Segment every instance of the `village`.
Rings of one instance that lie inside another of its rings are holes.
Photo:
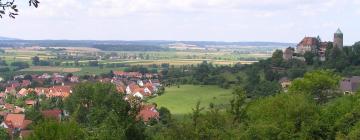
[[[127,100],[125,101],[135,100],[141,103],[138,119],[142,119],[145,123],[153,119],[158,119],[160,117],[155,105],[147,104],[142,101],[148,98],[154,97],[163,92],[163,88],[159,79],[159,75],[156,73],[127,72],[121,71],[110,72],[109,76],[105,77],[97,76],[81,77],[70,74],[64,74],[56,73],[50,74],[44,73],[41,75],[17,75],[11,80],[1,82],[0,85],[4,90],[0,91],[0,115],[1,127],[5,128],[10,136],[13,138],[19,137],[21,139],[25,138],[33,132],[29,127],[37,118],[54,119],[60,122],[71,115],[65,110],[61,110],[62,101],[73,94],[73,87],[77,84],[83,82],[92,82],[111,83],[115,85],[119,94],[123,94],[124,98],[118,100]],[[32,113],[36,109],[40,109],[40,114]],[[32,117],[34,116],[41,115],[37,117]]]

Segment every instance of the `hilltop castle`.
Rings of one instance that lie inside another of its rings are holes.
[[[295,54],[299,54],[297,55],[302,56],[307,52],[311,52],[315,54],[319,57],[321,61],[325,61],[325,55],[326,49],[330,46],[341,48],[343,47],[343,34],[341,30],[339,29],[334,33],[334,37],[333,42],[325,42],[321,41],[320,37],[304,37],[300,43],[296,46],[296,51],[295,49],[290,47],[285,50],[283,58],[286,60],[292,59],[294,55]]]

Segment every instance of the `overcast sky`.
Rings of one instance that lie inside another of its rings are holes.
[[[194,40],[217,41],[265,41],[288,42],[298,42],[305,36],[315,36],[320,35],[323,40],[332,40],[333,34],[339,26],[344,33],[345,44],[352,44],[356,41],[360,41],[360,0],[39,0],[41,3],[38,9],[26,6],[28,0],[18,0],[16,1],[20,6],[20,14],[15,20],[7,18],[0,20],[0,36],[12,37],[24,39],[76,39],[107,40]]]

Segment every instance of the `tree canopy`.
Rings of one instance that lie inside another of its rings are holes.
[[[15,0],[0,0],[0,18],[1,18],[5,15],[7,14],[9,17],[14,18],[18,15],[19,10],[15,2]],[[33,7],[37,8],[40,2],[37,0],[29,0],[29,6],[35,6]]]

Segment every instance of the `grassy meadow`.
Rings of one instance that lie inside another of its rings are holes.
[[[230,100],[232,96],[231,90],[222,89],[217,86],[210,86],[190,85],[180,85],[180,89],[176,86],[166,88],[164,95],[151,99],[147,102],[156,103],[160,107],[165,107],[169,109],[174,116],[183,116],[188,114],[192,112],[192,108],[196,107],[197,102],[200,101],[200,106],[203,107],[208,108],[209,104],[213,103],[216,105],[225,106],[229,105]]]

